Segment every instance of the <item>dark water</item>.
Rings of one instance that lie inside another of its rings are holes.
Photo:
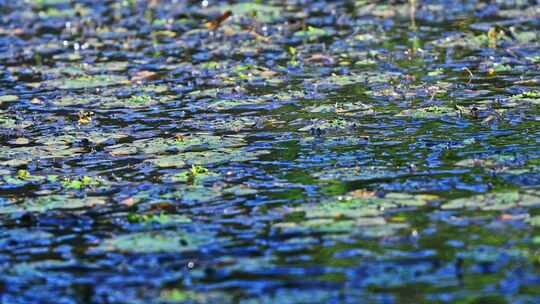
[[[263,4],[226,4],[210,1],[138,1],[0,0],[0,247],[0,299],[4,303],[540,303],[540,87],[540,3],[533,1],[418,1],[416,10],[403,3],[311,1],[276,1]],[[234,14],[213,31],[204,24],[229,10]]]

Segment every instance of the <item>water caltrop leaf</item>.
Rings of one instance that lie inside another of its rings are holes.
[[[459,113],[456,110],[450,107],[442,106],[430,106],[422,108],[415,109],[411,109],[403,110],[395,116],[400,117],[425,118],[427,119],[438,118],[442,116],[455,116]]]
[[[108,147],[106,150],[113,154],[123,154],[121,155],[139,153],[152,155],[157,154],[195,150],[200,151],[228,147],[237,147],[243,145],[244,143],[241,137],[233,136],[218,136],[205,133],[200,133],[196,134],[179,134],[173,138],[152,138],[136,140],[132,142]]]
[[[470,197],[455,199],[448,202],[441,207],[444,209],[468,209],[491,210],[504,210],[516,207],[524,207],[540,205],[540,197],[537,192],[528,190],[530,191],[522,191],[496,192],[477,195]]]
[[[315,173],[314,176],[321,179],[328,180],[355,181],[360,180],[364,181],[380,179],[385,178],[394,178],[407,173],[393,170],[383,167],[376,167],[372,166],[368,167],[335,168],[329,169],[322,172]]]
[[[118,75],[100,75],[88,76],[84,75],[78,77],[52,80],[46,82],[47,86],[62,89],[73,89],[90,88],[107,86],[125,83],[129,82],[128,81],[127,77]]]
[[[26,198],[22,200],[22,202],[0,205],[0,214],[7,214],[21,212],[35,212],[40,213],[52,210],[67,210],[92,207],[99,205],[103,205],[105,202],[105,198],[97,197],[77,198],[66,195],[52,195],[48,196],[44,196],[35,198]]]
[[[540,227],[540,216],[538,215],[534,216],[533,216],[527,219],[526,222],[533,226],[538,227]]]
[[[14,102],[19,100],[19,97],[15,95],[4,95],[0,96],[0,104],[4,102]]]
[[[325,201],[307,208],[300,208],[306,212],[306,218],[315,218],[324,217],[337,218],[341,217],[352,218],[357,218],[367,216],[377,216],[383,214],[385,210],[407,206],[414,207],[426,205],[427,201],[437,200],[439,197],[428,195],[414,195],[403,193],[389,193],[382,197],[375,196],[367,197],[360,197],[353,195],[347,195]]]
[[[257,21],[265,23],[273,21],[280,16],[281,8],[268,5],[250,2],[246,2],[244,3],[240,3],[229,5],[224,5],[217,7],[222,11],[231,11],[233,16],[249,16],[256,19]]]
[[[181,230],[171,231],[166,230],[162,231],[136,232],[122,235],[106,240],[94,249],[101,251],[114,251],[140,253],[171,252],[179,252],[191,250],[195,250],[200,246],[208,243],[211,239],[211,234],[204,232],[189,232]]]
[[[290,212],[300,212],[304,214],[304,220],[300,222],[290,223],[280,223],[274,226],[284,229],[302,230],[306,229],[329,233],[345,232],[359,234],[365,237],[378,237],[391,235],[395,233],[400,229],[408,227],[408,223],[389,222],[384,216],[387,211],[397,209],[403,207],[417,207],[425,205],[430,201],[440,199],[436,196],[430,195],[416,195],[401,193],[389,193],[382,197],[372,195],[358,196],[355,191],[344,196],[334,197],[319,203],[305,205],[291,209]]]
[[[223,193],[216,191],[210,187],[206,187],[201,185],[186,185],[179,188],[175,191],[163,195],[163,198],[168,199],[180,199],[183,204],[191,204],[189,205],[197,204],[214,201],[221,197]]]
[[[179,214],[167,214],[163,212],[159,214],[146,214],[130,213],[127,217],[129,222],[136,223],[141,223],[145,225],[151,225],[158,224],[162,226],[190,223],[193,221],[187,216]]]
[[[325,29],[308,26],[309,27],[305,30],[297,31],[294,35],[299,37],[311,39],[329,35],[329,31],[325,30]]]
[[[204,166],[221,164],[231,162],[242,162],[256,159],[260,155],[268,153],[269,152],[264,150],[254,151],[245,151],[238,149],[217,149],[212,151],[192,152],[186,152],[178,154],[160,156],[147,160],[159,167],[184,167],[187,165],[191,165],[195,164]]]

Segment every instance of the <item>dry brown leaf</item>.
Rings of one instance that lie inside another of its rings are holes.
[[[30,102],[33,104],[43,104],[43,101],[41,99],[37,98],[33,98]]]
[[[307,59],[308,62],[315,63],[320,63],[330,65],[334,64],[335,62],[334,58],[331,57],[331,56],[319,53],[316,53]]]
[[[136,201],[135,200],[133,197],[129,197],[125,199],[120,202],[123,205],[130,207],[134,205]]]
[[[232,12],[228,10],[229,11],[226,11],[221,15],[215,19],[210,21],[206,22],[206,25],[209,30],[214,30],[218,28],[225,20],[231,16],[232,16]]]
[[[20,35],[24,33],[24,30],[20,28],[15,28],[11,29],[7,28],[0,28],[0,35]]]
[[[351,192],[350,195],[356,197],[362,197],[366,198],[368,197],[372,197],[376,196],[376,193],[377,192],[364,189],[358,189]]]
[[[170,209],[174,208],[174,205],[170,202],[160,202],[158,203],[152,204],[150,208],[152,210],[157,210]]]
[[[144,70],[140,71],[139,70],[136,74],[132,76],[131,81],[132,83],[143,82],[141,81],[151,80],[155,80],[158,78],[158,74],[155,72]]]

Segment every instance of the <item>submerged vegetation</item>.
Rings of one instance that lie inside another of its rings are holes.
[[[242,1],[238,2],[151,0],[105,1],[28,0],[0,2],[0,226],[0,303],[361,303],[539,303],[540,269],[540,4],[534,1]]]

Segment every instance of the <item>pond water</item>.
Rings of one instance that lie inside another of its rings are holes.
[[[536,1],[400,1],[373,3],[369,1],[279,1],[225,4],[218,1],[140,1],[0,0],[0,300],[4,303],[540,303],[540,4]]]

